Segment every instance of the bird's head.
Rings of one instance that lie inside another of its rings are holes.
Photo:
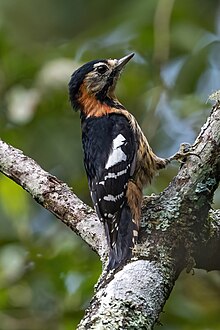
[[[91,115],[90,112],[95,110],[93,109],[97,107],[97,104],[101,105],[107,105],[111,103],[116,101],[116,96],[115,98],[114,92],[116,85],[118,79],[122,70],[126,64],[134,55],[134,52],[128,55],[119,59],[115,59],[95,60],[87,63],[82,66],[75,71],[72,75],[69,84],[69,92],[70,100],[72,105],[76,110],[80,110],[87,115]]]

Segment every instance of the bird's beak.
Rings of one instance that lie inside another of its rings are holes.
[[[125,65],[126,65],[129,60],[130,62],[130,60],[134,55],[134,53],[132,53],[119,59],[117,63],[115,68],[117,71],[121,71]]]

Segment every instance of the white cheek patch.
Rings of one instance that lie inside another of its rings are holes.
[[[112,150],[110,154],[107,162],[105,166],[105,169],[108,169],[113,166],[123,161],[126,161],[127,159],[127,158],[126,154],[122,151],[121,146],[126,143],[126,141],[125,137],[121,134],[119,134],[113,141],[112,146]]]

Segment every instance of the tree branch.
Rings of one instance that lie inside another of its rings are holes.
[[[220,178],[220,106],[218,103],[213,109],[207,121],[203,127],[193,146],[193,155],[188,158],[185,164],[163,193],[147,202],[143,207],[142,228],[140,235],[140,240],[143,245],[148,245],[152,248],[144,249],[143,256],[148,258],[157,260],[161,260],[161,253],[164,254],[164,249],[170,249],[168,255],[175,256],[176,261],[181,269],[193,260],[191,258],[199,255],[195,252],[202,247],[208,248],[210,239],[214,241],[213,237],[219,240],[219,232],[217,228],[213,231],[213,221],[208,216],[214,193],[218,186]],[[157,247],[157,255],[155,252],[156,245]],[[211,230],[214,235],[210,236]],[[205,261],[203,256],[204,264],[205,266]],[[196,265],[196,259],[194,265]]]
[[[194,267],[203,267],[208,270],[213,269],[213,265],[219,269],[219,263],[209,257],[216,257],[219,246],[219,218],[216,213],[210,212],[210,218],[208,214],[214,192],[218,185],[220,178],[220,109],[219,102],[213,109],[211,114],[206,123],[202,128],[200,133],[194,144],[193,151],[197,156],[191,156],[164,192],[157,196],[145,199],[142,211],[141,229],[139,235],[139,243],[134,252],[136,256],[133,262],[127,265],[115,275],[108,274],[104,284],[99,287],[84,318],[77,329],[152,329],[158,318],[178,276],[185,266],[189,272]],[[203,257],[199,251],[206,250]]]
[[[18,184],[28,192],[41,205],[52,213],[69,227],[83,239],[93,250],[97,252],[102,259],[106,253],[106,241],[103,228],[95,212],[78,198],[67,185],[41,168],[34,160],[24,155],[23,152],[7,144],[0,139],[0,171]]]
[[[95,294],[84,318],[79,325],[78,329],[151,329],[157,320],[179,274],[183,268],[201,267],[208,270],[220,269],[220,263],[218,254],[220,242],[220,226],[219,211],[210,211],[210,204],[220,179],[220,104],[217,102],[194,144],[193,150],[198,156],[190,156],[167,188],[158,196],[144,199],[139,242],[135,250],[133,260],[122,269],[108,274],[104,273],[100,281]],[[25,156],[18,150],[0,140],[0,171],[18,183],[32,195],[35,200],[54,214],[79,235],[105,260],[106,250],[106,241],[103,229],[94,212],[76,197],[66,185],[40,168],[33,160]]]

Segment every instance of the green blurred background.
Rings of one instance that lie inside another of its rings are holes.
[[[220,86],[220,2],[216,0],[140,0],[136,1],[66,0],[0,0],[0,135],[2,139],[20,149],[33,158],[45,169],[68,183],[82,200],[91,204],[82,159],[79,114],[72,111],[68,99],[67,85],[72,71],[84,62],[98,58],[119,57],[132,52],[136,54],[125,70],[118,85],[117,94],[122,103],[137,117],[156,154],[167,157],[177,151],[181,142],[192,142],[209,113],[211,105],[207,97]],[[0,174],[0,330],[53,330],[75,329],[93,293],[93,287],[101,271],[101,265],[97,257],[79,238],[57,219],[34,202],[28,194],[4,176]],[[196,269],[194,276],[183,273],[178,281],[161,318],[164,330],[220,329],[220,277],[218,272],[207,273]],[[165,188],[177,171],[177,167],[171,166],[166,170],[162,171],[151,186],[147,188],[146,193],[159,192]],[[214,202],[216,207],[220,207],[220,194],[218,190]]]

